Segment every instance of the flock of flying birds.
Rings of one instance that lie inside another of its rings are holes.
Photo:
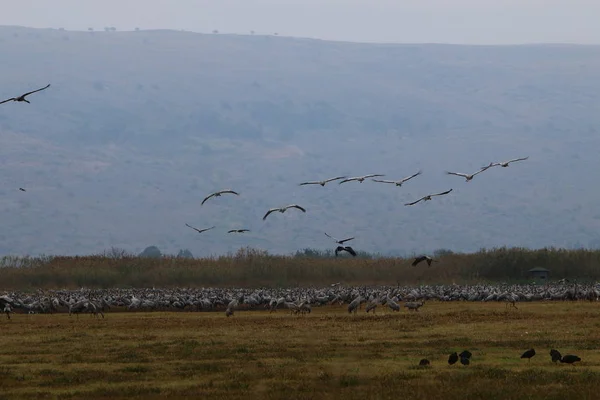
[[[318,181],[309,181],[300,183],[299,186],[312,185],[319,185],[323,187],[328,183],[340,180],[339,184],[356,181],[362,184],[366,179],[386,176],[381,174],[370,174],[366,175],[353,177],[340,176]],[[529,157],[523,157],[501,162],[491,162],[489,165],[482,167],[477,171],[470,174],[446,171],[446,174],[462,177],[468,182],[472,180],[477,175],[495,166],[508,167],[510,163],[527,160]],[[346,245],[344,243],[354,239],[354,237],[339,240],[331,236],[325,232],[326,236],[334,240],[338,245],[334,252],[337,257],[340,252],[346,251],[354,257],[358,255],[352,247]],[[291,204],[286,206],[280,207],[270,208],[262,218],[264,221],[270,215],[275,212],[283,213],[290,209],[296,209],[305,213],[307,209],[297,204]],[[396,181],[392,180],[373,179],[371,180],[378,183],[391,184],[400,187],[406,182],[422,174],[422,170],[411,175]],[[19,96],[7,99],[0,102],[2,104],[10,101],[31,103],[25,98],[34,93],[42,91],[50,87],[50,83],[46,86],[23,94]],[[453,191],[451,187],[450,189],[439,193],[428,194],[412,202],[405,203],[405,206],[412,206],[420,202],[429,201],[434,197],[446,195]],[[219,197],[225,194],[231,194],[239,196],[239,192],[229,189],[213,192],[203,199],[201,206],[208,200],[213,197]],[[415,258],[412,264],[414,266],[425,260],[430,265],[434,261],[430,256],[424,255]],[[210,228],[199,229],[186,223],[186,226],[200,233],[213,229],[217,226],[208,227]],[[249,232],[249,229],[242,228],[229,230],[228,233],[240,233]],[[19,188],[19,190],[25,192],[25,188]]]

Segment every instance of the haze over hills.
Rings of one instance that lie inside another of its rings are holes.
[[[443,248],[464,252],[494,246],[600,246],[600,189],[598,183],[600,135],[600,46],[547,45],[523,46],[393,45],[360,44],[268,36],[210,35],[176,31],[86,32],[0,27],[0,98],[9,98],[51,83],[50,89],[30,96],[31,104],[10,102],[0,105],[0,163],[2,174],[0,192],[0,254],[90,254],[115,246],[137,253],[152,244],[169,254],[188,247],[195,256],[226,253],[247,245],[282,254],[305,248],[333,249],[335,245],[323,232],[338,236],[357,236],[351,245],[358,250],[394,255]],[[385,179],[399,179],[421,169],[424,174],[399,187],[371,182],[298,187],[300,182],[342,175],[385,174]],[[487,163],[529,155],[530,160],[486,171],[468,183],[443,171],[473,172]],[[267,209],[297,202],[308,209],[306,214],[293,210],[261,220]],[[404,203],[453,187],[452,194],[406,208]],[[205,195],[229,187],[242,195],[213,198],[199,206]],[[200,235],[186,227],[185,223],[202,228],[214,225],[218,228]],[[251,232],[237,235],[225,233],[234,228],[250,228]]]

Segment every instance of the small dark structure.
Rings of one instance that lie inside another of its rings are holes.
[[[531,269],[528,271],[530,277],[535,279],[539,279],[540,280],[545,281],[548,279],[549,273],[550,272],[548,269],[540,267],[536,267]]]

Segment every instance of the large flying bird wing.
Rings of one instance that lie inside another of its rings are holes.
[[[209,195],[205,198],[204,199],[201,204],[202,205],[209,199],[217,194],[215,193],[213,193]]]
[[[459,176],[462,177],[467,178],[468,176],[467,174],[461,173],[452,172],[446,171],[446,174],[451,175]]]
[[[266,219],[271,213],[276,211],[280,209],[276,208],[272,208],[270,209],[269,209],[265,215],[264,214],[263,220],[267,220]]]
[[[410,176],[406,177],[401,180],[401,183],[403,183],[420,175],[422,172],[420,169],[418,172]]]
[[[299,184],[300,186],[304,185],[321,184],[321,182],[315,181],[306,181],[308,182],[304,182]]]
[[[354,239],[356,237],[351,237],[346,239],[340,240],[337,242],[342,244],[346,242]]]
[[[348,246],[344,247],[343,249],[349,253],[354,257],[356,257],[357,253],[354,251],[352,247]]]
[[[341,179],[345,179],[347,177],[343,176],[338,176],[340,177],[330,178],[324,181],[327,182],[325,183]]]
[[[16,100],[16,98],[12,97],[14,98],[7,99],[3,101],[0,102],[0,104],[1,104],[11,101]]]
[[[387,183],[394,184],[397,182],[389,180],[384,180],[372,179],[372,181],[382,183]]]
[[[425,199],[426,198],[428,197],[426,196],[423,197],[413,202],[409,203],[405,203],[405,206],[410,206],[416,204],[421,201]]]
[[[527,160],[530,157],[526,156],[528,157],[513,159],[509,161],[504,162],[506,163],[509,163],[519,161]]]
[[[42,88],[28,92],[20,96],[21,97],[25,97],[31,94],[47,89],[49,86],[50,88],[50,84],[48,84],[48,85]]]
[[[380,174],[370,174],[360,177],[364,179],[368,178],[377,177],[382,177],[386,175]]]
[[[451,192],[454,189],[450,189],[447,191],[435,194],[431,194],[430,196],[438,196],[445,195]]]
[[[238,195],[239,197],[239,193],[234,191],[230,189],[226,189],[228,190],[224,190],[217,192],[220,194],[228,193]]]
[[[341,184],[347,182],[358,180],[360,178],[354,177],[350,178],[346,178],[340,181],[339,184]]]
[[[292,204],[285,207],[286,210],[290,208],[296,208],[302,211],[303,212],[307,212],[305,211],[307,210],[302,207],[296,204]]]
[[[201,233],[205,231],[207,231],[211,229],[215,228],[215,226],[209,228],[203,229],[199,229],[192,226],[186,223],[185,225],[192,229],[193,229],[199,233]]]

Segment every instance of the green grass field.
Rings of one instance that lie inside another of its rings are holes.
[[[223,313],[173,312],[108,312],[105,319],[64,314],[44,315],[14,314],[11,320],[0,319],[0,399],[63,398],[189,398],[382,399],[596,399],[600,394],[600,325],[598,304],[586,302],[521,303],[518,310],[506,308],[504,303],[449,303],[429,302],[418,312],[379,310],[376,315],[366,314],[363,307],[357,315],[348,315],[345,305],[314,308],[310,315],[291,315],[282,309],[270,315],[267,311],[238,312],[228,319]],[[583,358],[579,365],[553,364],[548,353],[551,348]],[[471,365],[447,365],[448,353],[466,349],[473,353]],[[521,353],[532,347],[539,353],[529,361],[519,359]],[[429,358],[431,367],[417,367],[420,358]]]

